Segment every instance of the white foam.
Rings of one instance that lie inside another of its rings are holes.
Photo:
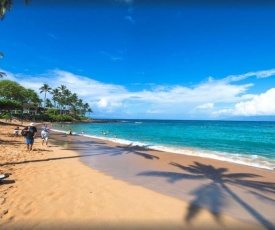
[[[148,149],[156,150],[160,151],[173,153],[199,157],[212,159],[229,162],[259,168],[271,170],[275,170],[275,160],[272,160],[256,155],[232,154],[230,153],[214,151],[211,152],[198,149],[178,148],[177,147],[154,145],[147,143],[140,142],[110,137],[105,137],[90,135],[84,135],[82,136],[98,139],[110,141],[124,145],[131,146],[136,146]],[[52,131],[66,133],[66,131],[52,129]]]

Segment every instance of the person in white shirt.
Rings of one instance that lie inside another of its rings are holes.
[[[46,128],[45,128],[41,131],[42,145],[44,145],[44,141],[47,147],[49,135],[49,130]]]
[[[18,126],[14,129],[14,133],[17,137],[18,136],[20,128],[19,130],[19,126]]]

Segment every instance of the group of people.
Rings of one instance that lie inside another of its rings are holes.
[[[22,133],[23,137],[24,135],[26,139],[27,150],[28,152],[31,151],[34,143],[34,140],[37,135],[37,128],[36,128],[34,123],[30,123],[30,125],[24,128],[23,127]],[[42,144],[43,146],[45,142],[46,146],[48,144],[48,140],[50,133],[50,131],[46,124],[44,125],[41,132]],[[20,130],[18,125],[14,130],[14,135],[18,136]]]
[[[38,132],[36,127],[34,123],[30,123],[29,126],[26,127],[21,130],[21,134],[26,138],[27,152],[31,151],[34,143],[34,139],[36,138]],[[42,128],[41,134],[42,144],[43,145],[45,144],[47,147],[48,143],[48,139],[50,135],[50,130],[45,123]],[[14,134],[15,136],[19,136],[20,129],[18,125],[14,130]],[[69,131],[65,134],[68,135],[73,135],[73,133],[71,129],[69,129]],[[82,130],[81,135],[84,135],[84,133]]]

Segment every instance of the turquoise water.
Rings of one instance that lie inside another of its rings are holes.
[[[148,148],[188,155],[193,155],[202,157],[211,158],[243,164],[262,168],[271,169],[275,168],[275,122],[239,121],[181,121],[159,120],[119,120],[118,122],[110,123],[66,124],[66,128],[61,128],[61,125],[55,126],[54,129],[67,131],[70,127],[75,133],[79,134],[83,131],[85,136],[89,136],[103,139],[107,139],[119,143],[129,145],[136,145]]]

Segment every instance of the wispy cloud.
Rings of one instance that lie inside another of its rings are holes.
[[[76,92],[84,101],[89,103],[94,111],[94,116],[138,118],[136,117],[151,118],[167,118],[186,119],[190,118],[199,119],[205,119],[234,116],[239,115],[247,116],[254,115],[275,115],[275,88],[271,88],[259,95],[247,93],[254,84],[233,84],[236,82],[233,76],[227,77],[217,80],[210,78],[206,81],[191,87],[187,87],[180,85],[160,85],[152,84],[138,91],[132,91],[121,85],[113,84],[108,84],[83,76],[78,75],[62,70],[55,70],[39,75],[27,75],[15,74],[5,71],[7,74],[7,78],[16,81],[26,87],[32,88],[38,92],[43,83],[47,83],[53,88],[60,86],[62,84],[67,86],[72,92]],[[271,76],[273,70],[268,71],[260,71],[253,75],[250,73],[237,76],[240,80],[244,76],[248,77],[251,76]]]
[[[271,69],[269,70],[265,70],[261,71],[251,72],[240,75],[230,75],[223,80],[231,82],[237,81],[240,81],[250,77],[262,78],[266,78],[272,76],[274,76],[275,74],[275,69]]]
[[[58,38],[58,37],[51,33],[49,33],[46,35],[53,39],[57,40]]]
[[[108,53],[104,51],[100,51],[100,55],[101,54],[107,57],[111,60],[114,61],[119,61],[124,59],[120,56],[115,55]]]
[[[207,104],[203,104],[196,107],[198,109],[212,109],[214,107],[214,103],[205,103]]]
[[[137,23],[133,20],[132,16],[128,16],[130,15],[126,16],[125,15],[125,19],[131,23],[133,24]]]

